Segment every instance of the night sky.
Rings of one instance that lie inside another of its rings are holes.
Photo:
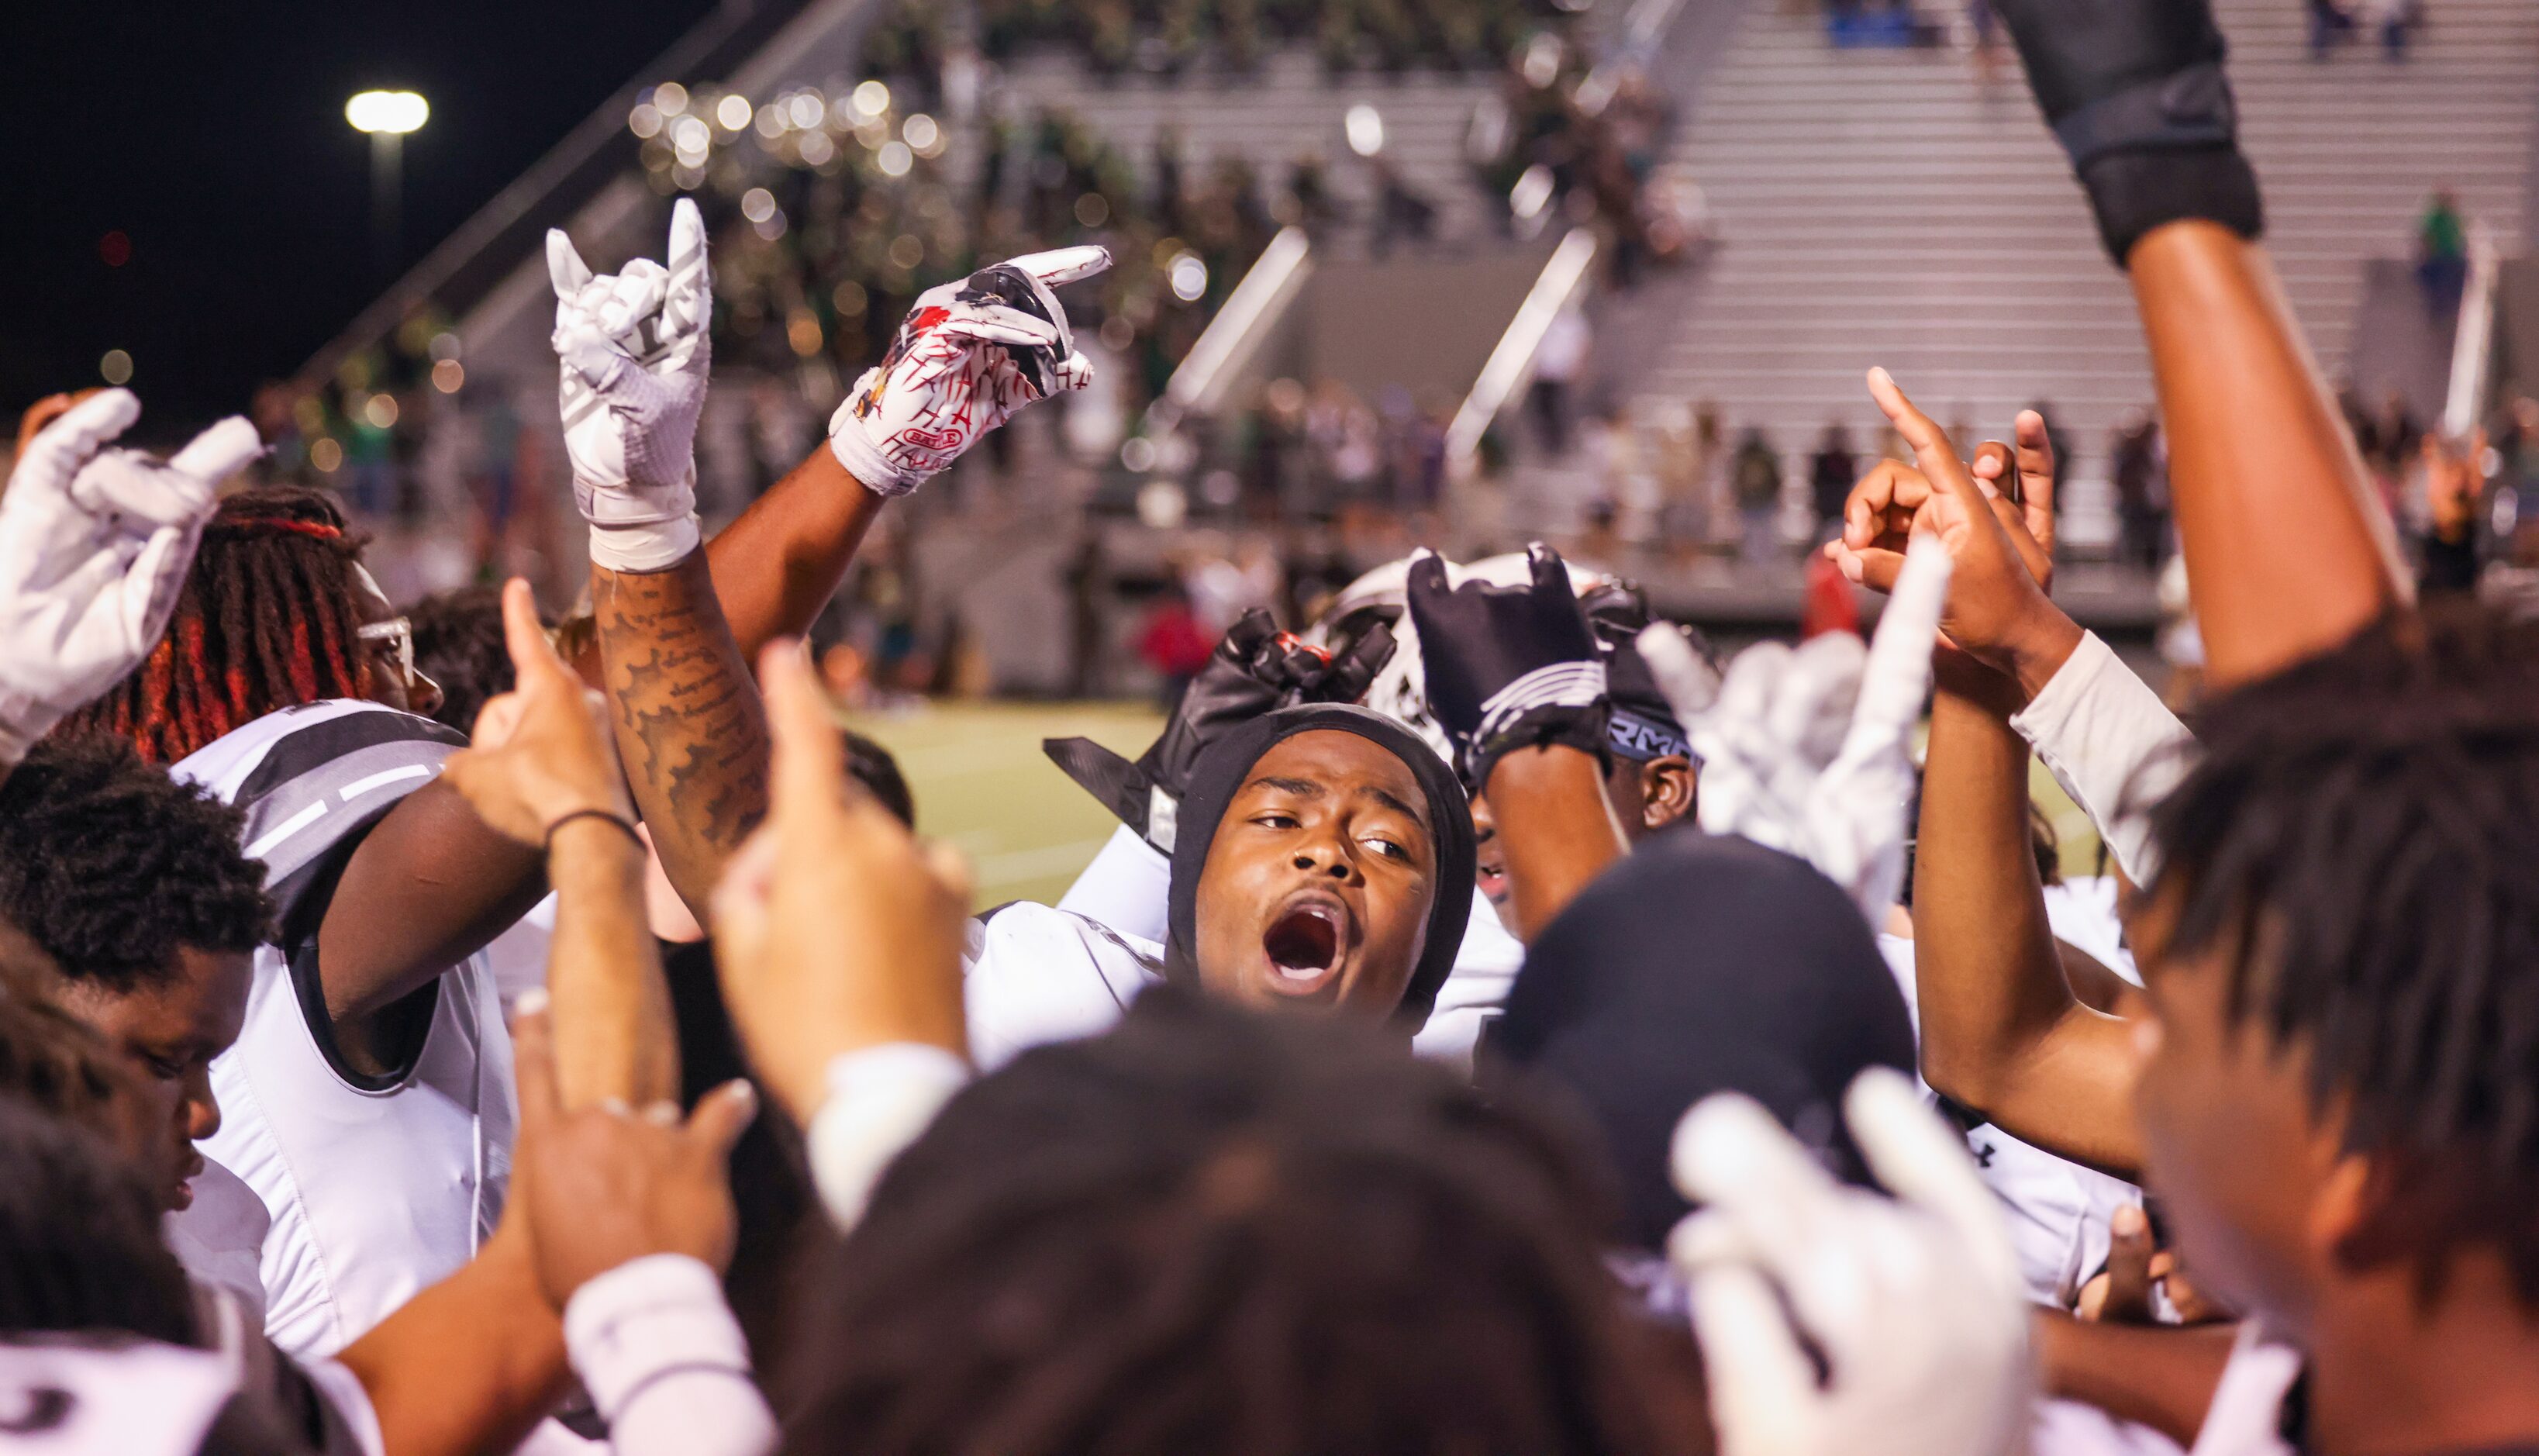
[[[715,7],[712,0],[412,0],[399,4],[252,0],[70,4],[12,1],[0,9],[0,406],[11,430],[18,410],[43,392],[100,383],[100,358],[112,347],[130,352],[150,437],[244,407],[257,381],[290,374],[382,289],[371,262],[368,140],[344,121],[345,98],[369,87],[419,90],[433,104],[430,124],[405,140],[405,260],[419,257]],[[117,230],[129,239],[129,260],[109,268],[100,240]]]

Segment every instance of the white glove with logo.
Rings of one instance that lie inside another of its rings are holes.
[[[830,421],[831,447],[847,471],[874,493],[891,498],[912,492],[1027,403],[1090,382],[1092,366],[1073,348],[1070,324],[1052,288],[1103,272],[1112,261],[1105,247],[1082,245],[1020,256],[977,271],[961,282],[929,289],[915,301],[881,363],[863,374]]]
[[[1642,658],[1687,730],[1690,746],[1701,762],[1698,821],[1706,832],[1737,835],[1805,859],[1851,894],[1874,930],[1881,925],[1900,885],[1914,777],[1908,738],[1930,690],[1932,654],[1953,561],[1937,538],[1916,537],[1870,647],[1848,633],[1827,633],[1793,649],[1778,643],[1761,643],[1738,655],[1722,679],[1711,674],[1678,633],[1651,628],[1636,639]]]
[[[683,196],[673,206],[666,268],[649,259],[634,258],[616,275],[593,275],[561,229],[547,234],[548,263],[558,302],[553,346],[560,359],[560,401],[578,507],[590,527],[591,561],[613,572],[664,571],[694,551],[702,534],[695,509],[694,441],[709,380],[712,301],[705,229],[694,201]]]
[[[240,416],[217,422],[166,462],[129,450],[103,448],[139,418],[140,404],[128,389],[104,390],[73,406],[33,438],[17,462],[0,503],[0,769],[13,765],[64,716],[110,688],[147,658],[162,638],[215,500],[216,486],[263,451],[255,429]]]
[[[1893,1199],[1838,1185],[1761,1106],[1737,1093],[1714,1094],[1686,1113],[1675,1135],[1672,1163],[1679,1189],[1702,1207],[1677,1225],[1668,1251],[1688,1286],[1722,1456],[2007,1456],[2023,1447],[2032,1380],[2022,1280],[1995,1196],[1981,1181],[1962,1144],[1900,1073],[1872,1068],[1849,1088],[1844,1109],[1855,1144]],[[1823,1358],[1822,1380],[1803,1339]]]

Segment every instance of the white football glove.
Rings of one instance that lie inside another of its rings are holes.
[[[1668,1252],[1687,1283],[1722,1456],[2006,1456],[2024,1444],[2032,1381],[2022,1279],[1995,1196],[1981,1181],[1960,1138],[1940,1120],[1908,1077],[1875,1067],[1852,1083],[1844,1108],[1855,1144],[1893,1199],[1838,1185],[1762,1106],[1735,1092],[1713,1095],[1686,1112],[1675,1135],[1672,1163],[1679,1189],[1702,1207],[1678,1224]],[[1822,1381],[1806,1344],[1823,1358]]]
[[[216,507],[216,486],[262,451],[257,432],[240,416],[219,421],[166,462],[129,450],[103,448],[138,419],[141,407],[131,391],[104,390],[73,406],[32,439],[17,462],[0,503],[0,769],[14,764],[66,715],[110,688],[147,658],[164,634],[204,526]]]
[[[548,263],[558,302],[553,346],[560,359],[560,401],[578,507],[589,526],[592,563],[617,572],[653,572],[671,567],[695,549],[702,533],[695,510],[694,441],[709,381],[712,300],[705,228],[694,201],[682,196],[673,206],[666,268],[646,258],[633,259],[616,275],[593,275],[561,229],[547,234]]]
[[[831,447],[849,473],[876,494],[892,498],[912,492],[1028,402],[1089,383],[1092,366],[1073,349],[1071,327],[1052,288],[1105,271],[1112,260],[1103,246],[1081,245],[1016,257],[923,293],[912,306],[882,362],[863,374],[830,421]]]
[[[1698,823],[1708,833],[1737,835],[1805,859],[1850,893],[1873,929],[1880,927],[1901,884],[1914,774],[1908,738],[1928,696],[1939,618],[1953,562],[1937,538],[1916,537],[1870,647],[1848,633],[1826,633],[1796,648],[1764,642],[1740,653],[1722,678],[1713,677],[1678,632],[1651,628],[1636,639],[1641,655],[1686,729],[1700,766]]]

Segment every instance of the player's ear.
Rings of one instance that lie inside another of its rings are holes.
[[[1640,765],[1639,775],[1642,792],[1642,825],[1653,830],[1688,817],[1694,807],[1695,772],[1689,759],[1681,755],[1670,754]]]

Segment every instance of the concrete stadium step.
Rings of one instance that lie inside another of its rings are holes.
[[[1475,107],[1498,88],[1495,75],[1414,72],[1398,76],[1327,72],[1310,50],[1273,51],[1254,76],[1187,75],[1173,78],[1100,75],[1069,57],[1053,54],[1027,56],[1005,67],[1005,93],[1021,116],[1043,106],[1072,114],[1122,150],[1144,183],[1152,183],[1156,139],[1168,129],[1178,133],[1185,175],[1197,176],[1219,157],[1240,157],[1252,164],[1268,196],[1283,183],[1288,164],[1307,154],[1322,157],[1334,196],[1362,215],[1375,197],[1375,173],[1350,153],[1341,129],[1347,109],[1362,103],[1375,106],[1384,121],[1385,155],[1411,186],[1438,207],[1438,236],[1449,243],[1478,239],[1491,227],[1490,199],[1482,195],[1466,161],[1465,142]]]
[[[1731,433],[1761,425],[1796,467],[1829,418],[1849,423],[1856,443],[1874,442],[1879,421],[1860,381],[1869,364],[1886,364],[1943,421],[1964,416],[1989,435],[2030,398],[2049,399],[2084,475],[2098,471],[2110,429],[2153,394],[2129,293],[2101,255],[2086,205],[2012,63],[1987,87],[1960,51],[1833,50],[1818,18],[1752,3],[1710,69],[1662,171],[1702,187],[1721,243],[1691,284],[1649,291],[1677,312],[1656,364],[1606,377],[1607,387],[1648,410],[1715,400]],[[2539,5],[2529,0],[2437,0],[2404,62],[2385,62],[2367,37],[2312,62],[2301,7],[2287,0],[2218,0],[2248,150],[2266,187],[2270,248],[2294,310],[2332,378],[2349,360],[2367,260],[2408,256],[2428,192],[2444,184],[2507,251],[2523,246],[2539,109]],[[1564,460],[1537,470],[1547,489],[1577,486],[1584,476]]]

